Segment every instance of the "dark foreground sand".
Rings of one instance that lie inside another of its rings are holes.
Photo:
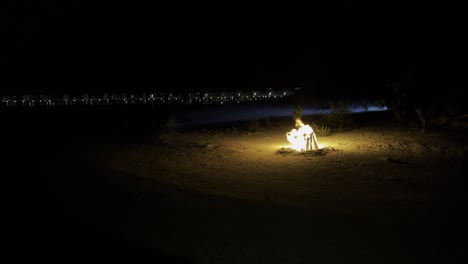
[[[76,259],[129,260],[145,259],[159,263],[461,263],[466,256],[465,210],[466,206],[466,134],[460,131],[435,130],[424,133],[413,127],[398,127],[390,122],[365,122],[365,117],[351,129],[318,139],[324,150],[318,153],[304,154],[281,150],[288,145],[284,135],[294,124],[288,120],[275,120],[271,129],[261,128],[254,133],[227,125],[216,129],[175,131],[149,131],[145,135],[153,133],[146,141],[130,140],[118,131],[107,130],[94,137],[71,129],[55,133],[45,133],[5,132],[2,168],[5,182],[8,251],[19,260],[24,258],[65,261]],[[314,121],[308,116],[303,121]]]

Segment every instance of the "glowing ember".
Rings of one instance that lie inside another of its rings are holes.
[[[303,124],[303,122],[298,118],[296,121],[296,129],[292,129],[291,131],[286,133],[286,137],[291,144],[291,148],[298,151],[317,150],[318,148],[318,142],[314,132],[311,126]]]

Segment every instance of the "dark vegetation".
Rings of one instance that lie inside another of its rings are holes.
[[[385,94],[380,103],[392,111],[397,122],[401,125],[408,125],[417,120],[423,132],[433,127],[439,127],[460,128],[467,129],[466,123],[468,122],[467,107],[457,88],[451,87],[440,89],[446,85],[442,85],[439,87],[434,87],[435,83],[428,83],[427,78],[425,82],[418,83],[418,85],[412,86],[407,82],[391,82],[386,85],[385,90]]]

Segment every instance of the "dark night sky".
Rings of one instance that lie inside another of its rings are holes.
[[[378,94],[386,80],[399,80],[425,87],[443,83],[452,87],[462,85],[466,52],[462,22],[466,22],[464,8],[444,1],[404,1],[374,1],[364,2],[338,0],[304,4],[291,1],[145,1],[141,3],[117,1],[34,1],[6,1],[2,3],[0,16],[3,47],[0,78],[0,93],[82,92],[105,91],[109,92],[146,90],[159,91],[264,89],[271,87],[280,89],[300,86],[309,91],[347,95],[355,94]]]

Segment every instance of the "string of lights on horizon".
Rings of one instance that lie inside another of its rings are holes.
[[[295,90],[287,90],[277,91],[270,89],[266,91],[236,92],[214,92],[180,93],[110,93],[90,94],[86,93],[73,95],[67,93],[59,95],[48,94],[36,95],[27,94],[17,95],[5,95],[1,96],[0,105],[8,107],[29,106],[56,106],[87,105],[142,104],[216,104],[232,103],[252,102],[278,100],[295,94]]]

